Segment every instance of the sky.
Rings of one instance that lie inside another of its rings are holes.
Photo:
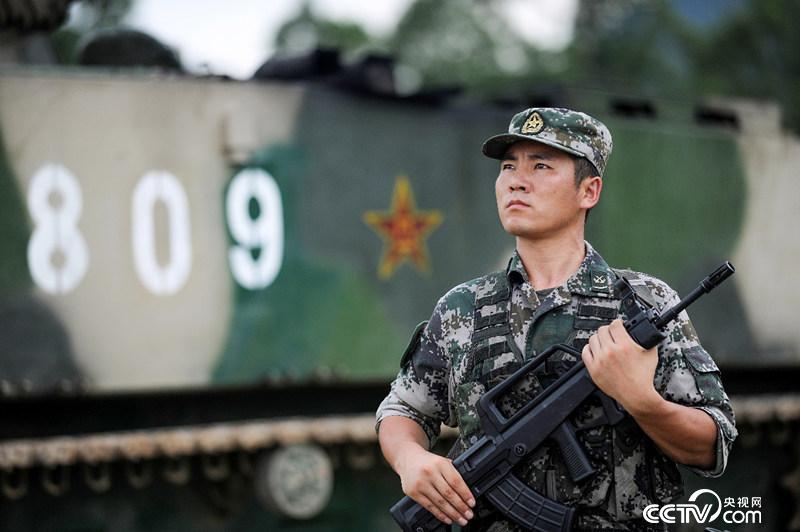
[[[126,21],[127,25],[147,32],[178,51],[184,64],[189,70],[202,73],[225,74],[238,79],[248,78],[272,53],[271,45],[280,26],[300,12],[305,0],[136,0]],[[498,0],[505,22],[524,39],[545,49],[560,49],[568,44],[572,36],[578,0]],[[353,21],[359,23],[372,35],[381,37],[389,34],[413,0],[309,0],[312,11],[319,16],[338,21]]]

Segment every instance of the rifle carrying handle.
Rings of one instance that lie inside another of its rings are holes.
[[[561,351],[573,355],[580,363],[573,367],[571,371],[579,370],[582,365],[580,361],[581,352],[568,344],[554,344],[534,358],[526,362],[521,368],[489,390],[480,398],[476,406],[483,431],[489,436],[496,436],[503,432],[512,420],[505,417],[497,405],[497,399],[504,396],[514,386],[536,368],[542,365],[555,353]],[[519,418],[536,406],[536,401],[531,401],[521,408],[512,418]]]

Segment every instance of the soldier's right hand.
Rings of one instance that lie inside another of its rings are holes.
[[[401,481],[403,492],[417,502],[441,521],[449,525],[455,522],[464,527],[473,516],[472,508],[475,504],[475,499],[459,473],[452,464],[452,460],[440,456],[414,445],[408,445],[397,468]]]

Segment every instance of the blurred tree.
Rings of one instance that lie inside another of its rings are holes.
[[[639,0],[583,0],[576,23],[575,39],[567,51],[569,67],[564,80],[577,85],[596,85],[640,93],[676,96],[716,95],[739,96],[774,100],[782,104],[786,125],[800,131],[800,59],[796,52],[800,47],[800,37],[794,25],[800,13],[800,4],[794,0],[749,0],[734,2],[685,3],[681,0],[661,0],[650,2]]]
[[[699,50],[696,58],[694,88],[699,92],[769,99],[779,102],[783,108],[785,124],[800,132],[800,54],[800,36],[795,25],[800,15],[800,3],[795,0],[748,0],[743,8],[735,12],[708,37],[708,41]]]
[[[130,10],[135,0],[82,0],[81,4],[88,10],[87,16],[92,21],[91,26],[94,28],[107,28],[120,26]]]
[[[569,66],[565,74],[566,82],[582,85],[599,85],[605,88],[632,90],[639,92],[685,92],[690,84],[693,50],[696,44],[688,24],[675,14],[666,0],[647,2],[640,0],[585,0],[581,2],[576,23],[574,39],[566,52]]]
[[[399,23],[389,45],[391,51],[401,63],[410,67],[418,73],[423,84],[459,83],[469,88],[494,86],[536,70],[538,55],[535,49],[507,27],[498,15],[496,2],[489,0],[418,0],[412,4]]]
[[[335,48],[346,54],[356,52],[374,40],[369,35],[358,23],[348,22],[337,22],[324,19],[315,15],[310,8],[310,4],[306,0],[297,16],[283,24],[276,35],[274,45],[277,53],[283,55],[291,55],[305,53],[319,47]]]
[[[348,56],[378,50],[393,55],[399,63],[396,77],[400,84],[429,86],[458,83],[478,96],[528,96],[547,87],[566,85],[597,88],[643,95],[689,98],[709,94],[752,97],[776,100],[783,106],[787,124],[800,131],[800,63],[800,36],[793,23],[800,14],[800,3],[795,0],[709,0],[699,3],[689,0],[581,0],[572,41],[562,52],[546,52],[528,43],[510,27],[503,16],[504,0],[417,0],[411,4],[392,34],[384,39],[374,38],[356,23],[328,21],[314,14],[307,0],[296,17],[285,24],[278,33],[275,44],[277,51],[289,54],[306,52],[318,46],[336,47]]]
[[[394,57],[399,64],[396,76],[402,92],[411,86],[452,84],[456,83],[475,90],[489,90],[507,82],[523,78],[532,71],[537,71],[541,58],[545,56],[506,26],[500,14],[503,0],[417,0],[408,9],[391,35],[385,38],[372,37],[356,23],[325,20],[313,13],[307,1],[297,16],[283,25],[277,34],[274,44],[277,53],[283,55],[305,53],[316,47],[334,47],[351,56],[371,52],[387,53]]]
[[[33,2],[29,0],[8,0],[0,3],[0,28],[4,31],[14,31],[24,33],[30,33],[44,31],[50,31],[61,25],[66,19],[71,0],[52,0],[45,2]]]
[[[60,63],[65,64],[76,64],[78,55],[78,48],[82,38],[95,30],[113,28],[121,26],[133,4],[134,0],[83,0],[73,4],[71,22],[51,34],[50,38]]]

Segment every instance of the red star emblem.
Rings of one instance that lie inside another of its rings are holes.
[[[363,221],[384,240],[384,248],[377,275],[382,279],[388,279],[404,261],[409,260],[419,272],[427,274],[430,270],[427,247],[425,240],[442,221],[443,217],[439,211],[417,211],[412,189],[407,177],[399,176],[396,181],[389,211],[369,211],[363,214]]]

